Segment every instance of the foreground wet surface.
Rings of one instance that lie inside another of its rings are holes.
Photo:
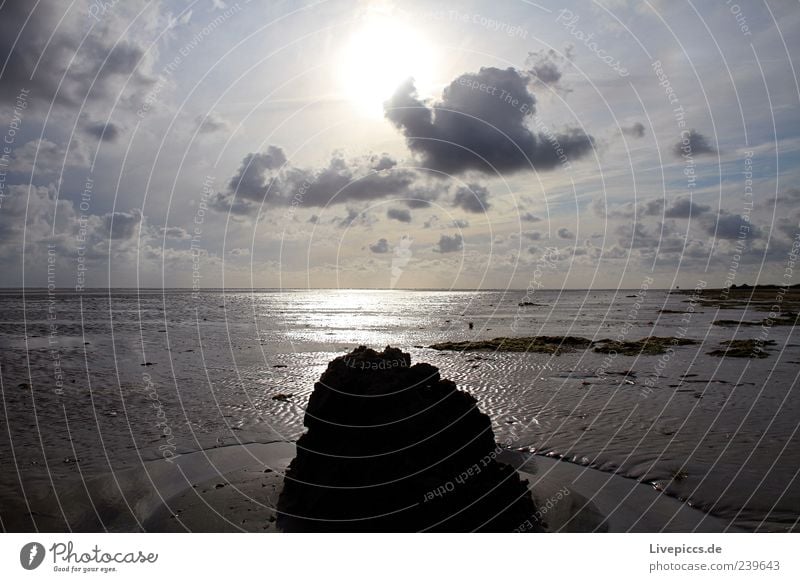
[[[226,293],[123,294],[57,297],[54,319],[47,319],[52,305],[45,293],[24,298],[9,293],[0,297],[0,331],[3,414],[0,434],[2,515],[25,510],[24,499],[49,491],[61,492],[90,477],[141,467],[143,463],[229,444],[297,439],[303,430],[302,419],[309,393],[330,359],[360,344],[398,346],[411,353],[413,362],[428,362],[477,398],[480,408],[490,416],[499,442],[640,481],[743,528],[779,531],[796,528],[800,508],[799,399],[794,389],[800,369],[800,350],[791,325],[769,327],[765,357],[723,357],[708,355],[732,339],[760,339],[765,331],[759,326],[712,325],[715,320],[759,321],[767,316],[761,304],[690,305],[687,296],[650,292],[644,299],[635,292],[540,292],[534,306],[520,306],[524,293],[354,292]],[[428,348],[432,343],[536,335],[570,335],[590,339],[634,340],[651,335],[694,338],[696,345],[678,345],[658,355],[629,355],[581,349],[556,354],[490,351],[439,351]]]

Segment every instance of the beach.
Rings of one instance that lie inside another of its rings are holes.
[[[794,326],[780,323],[796,297],[785,295],[781,314],[770,315],[778,289],[760,290],[754,301],[736,290],[727,297],[639,288],[625,291],[322,291],[146,291],[107,290],[59,295],[53,307],[45,291],[5,291],[0,297],[4,421],[1,494],[3,528],[9,531],[272,531],[282,474],[293,456],[310,392],[329,361],[360,345],[401,347],[416,362],[429,362],[477,400],[514,467],[530,482],[537,505],[544,505],[567,486],[551,513],[551,529],[606,531],[794,531],[800,514],[800,494],[797,423],[800,401],[793,391],[800,365],[800,348],[793,337]],[[563,342],[521,351],[498,349],[432,349],[436,343],[541,337],[586,339],[577,346]],[[764,355],[710,355],[730,348],[730,340],[754,340]],[[662,346],[625,344],[648,337],[670,338]],[[736,319],[753,325],[718,324]]]

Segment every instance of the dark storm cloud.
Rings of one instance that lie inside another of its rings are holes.
[[[214,209],[242,214],[255,212],[262,202],[267,206],[298,206],[311,208],[408,194],[418,177],[415,171],[393,168],[397,164],[389,155],[371,156],[348,159],[336,153],[325,168],[300,168],[290,164],[281,148],[270,145],[265,153],[251,153],[245,156],[239,169],[229,182],[227,191],[216,196],[212,202]]]
[[[642,138],[645,133],[645,128],[643,124],[639,122],[636,122],[629,126],[625,126],[621,127],[622,133],[628,136],[636,138]]]
[[[37,62],[58,20],[58,16],[52,5],[27,2],[13,1],[3,3],[0,13],[0,59],[4,64],[2,70],[3,83],[0,84],[0,94],[3,99],[12,98],[23,88],[31,89],[34,94],[47,100],[54,94],[58,79],[56,72],[60,67],[50,59],[62,62],[67,50],[74,49],[74,43],[67,38],[57,40],[56,45],[48,51],[49,59],[44,59],[43,67],[38,74],[32,77]]]
[[[646,202],[644,208],[644,213],[647,215],[661,215],[664,211],[664,201],[661,199],[657,199]]]
[[[716,150],[711,146],[707,138],[702,134],[693,129],[683,134],[681,139],[673,146],[673,154],[679,158],[685,155],[688,156],[692,155],[697,156],[715,154]]]
[[[431,206],[432,202],[441,196],[446,190],[446,186],[435,182],[431,184],[423,184],[411,187],[405,195],[404,203],[411,209],[426,208]]]
[[[238,215],[247,215],[258,211],[258,205],[241,197],[237,197],[219,192],[210,198],[209,206],[219,212],[229,212]]]
[[[664,210],[664,200],[652,200],[646,203],[644,209],[645,214],[653,216],[658,216],[662,215],[667,218],[695,218],[709,211],[711,207],[693,202],[690,198],[683,197],[675,200]]]
[[[395,220],[402,222],[409,223],[412,221],[412,217],[410,211],[402,209],[391,208],[387,210],[387,218]]]
[[[699,216],[709,211],[711,208],[710,206],[697,204],[688,198],[681,198],[674,201],[666,210],[664,214],[666,218],[691,218]]]
[[[566,239],[572,239],[576,236],[569,229],[565,228],[559,228],[557,232],[559,238]]]
[[[745,239],[753,239],[761,237],[761,230],[750,222],[749,218],[738,214],[732,214],[723,210],[718,215],[714,221],[713,219],[706,224],[706,230],[709,234],[718,238],[731,240],[740,238]]]
[[[522,221],[531,222],[539,222],[543,219],[529,212],[524,212],[520,217]]]
[[[536,75],[537,79],[546,84],[555,83],[559,81],[562,75],[561,72],[555,64],[551,62],[545,62],[535,66],[532,72]]]
[[[388,170],[394,168],[397,164],[396,160],[387,154],[382,154],[380,155],[374,155],[370,157],[370,166],[373,170],[378,171]]]
[[[287,160],[282,149],[270,145],[265,153],[251,153],[246,155],[239,169],[229,182],[229,189],[236,192],[241,197],[250,200],[262,200],[264,196],[271,177],[271,172],[278,170],[286,164]]]
[[[434,252],[445,253],[456,252],[463,249],[463,238],[459,233],[451,236],[445,235],[441,235],[439,242],[434,248]]]
[[[132,238],[137,231],[142,219],[142,212],[135,210],[130,212],[116,212],[105,215],[104,222],[106,231],[111,239],[120,240]]]
[[[564,87],[561,83],[563,75],[563,68],[572,57],[572,47],[565,48],[565,56],[561,55],[553,49],[536,51],[530,52],[526,60],[527,73],[529,74],[532,84],[540,84],[549,86],[563,92],[570,92],[571,90]]]
[[[415,209],[422,208],[426,208],[431,206],[431,201],[423,199],[408,199],[404,201],[409,208]]]
[[[369,247],[370,251],[377,254],[384,254],[389,252],[390,248],[387,239],[382,238],[373,244],[370,244]]]
[[[88,16],[83,6],[66,3],[13,1],[3,3],[0,9],[0,62],[4,63],[2,70],[3,82],[0,86],[0,99],[13,99],[21,88],[29,89],[33,99],[45,102],[55,101],[72,105],[80,104],[85,98],[90,101],[106,97],[119,88],[117,82],[120,77],[132,75],[127,81],[132,86],[152,84],[153,78],[136,70],[145,55],[144,49],[129,39],[119,41],[119,34],[111,29],[112,16],[97,24],[89,35],[84,35]]]
[[[490,206],[488,201],[489,193],[488,189],[478,184],[469,184],[464,187],[459,187],[456,191],[453,201],[453,205],[462,209],[468,212],[477,213],[485,212]]]
[[[385,105],[385,115],[405,136],[409,149],[420,158],[420,162],[427,167],[447,173],[458,173],[472,170],[486,173],[503,172],[514,172],[526,169],[546,170],[554,168],[565,159],[577,159],[589,153],[595,144],[593,138],[576,129],[557,134],[534,133],[529,126],[530,116],[535,110],[536,99],[529,89],[530,75],[512,68],[483,67],[479,72],[461,75],[444,89],[441,100],[431,105],[419,99],[412,79],[403,84]]]
[[[122,132],[120,128],[115,124],[110,122],[106,124],[99,122],[97,123],[91,123],[84,128],[85,133],[94,137],[101,141],[116,142]]]

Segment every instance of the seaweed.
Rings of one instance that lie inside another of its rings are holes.
[[[720,357],[759,358],[765,358],[769,356],[769,352],[765,350],[763,346],[773,346],[777,343],[773,340],[743,339],[737,340],[729,340],[721,342],[722,347],[708,352],[708,355]]]
[[[431,345],[430,348],[437,350],[472,351],[485,350],[513,352],[523,352],[542,353],[558,355],[562,353],[575,351],[577,349],[585,349],[591,346],[593,342],[589,339],[572,336],[534,336],[530,337],[500,337],[489,340],[450,342],[443,342]]]
[[[712,325],[733,327],[744,326],[764,326],[768,327],[775,326],[794,326],[796,323],[798,318],[798,314],[794,312],[789,311],[773,318],[765,318],[759,321],[745,321],[721,319],[712,322]]]
[[[700,342],[696,340],[686,338],[650,336],[639,340],[620,341],[614,340],[599,340],[593,350],[598,353],[614,353],[624,355],[658,355],[666,353],[669,348],[677,346],[693,345]]]

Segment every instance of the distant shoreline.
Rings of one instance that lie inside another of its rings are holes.
[[[114,293],[192,293],[209,294],[225,292],[232,293],[265,293],[333,291],[384,292],[436,292],[459,293],[525,293],[528,289],[458,289],[436,288],[374,288],[342,287],[338,288],[246,287],[205,288],[197,290],[187,287],[87,287],[78,292],[73,288],[56,288],[51,291],[46,287],[0,287],[0,294],[38,294],[51,292],[60,295],[92,295]],[[738,297],[747,294],[787,289],[800,293],[800,285],[761,284],[752,286],[744,284],[727,288],[720,287],[703,289],[702,295],[708,296],[721,294],[726,295],[734,294]],[[572,288],[568,289],[550,288],[540,288],[538,292],[558,292],[565,293],[586,292],[611,292],[626,293],[638,291],[634,288]],[[664,288],[652,287],[651,291],[660,291],[676,294],[692,294],[695,290],[688,288]]]
[[[152,292],[156,291],[169,292],[203,293],[230,292],[300,292],[323,291],[388,291],[411,292],[451,292],[455,293],[526,292],[526,288],[460,289],[436,288],[374,288],[352,287],[327,288],[277,287],[242,287],[206,288],[195,290],[189,287],[87,287],[80,291],[76,291],[72,288],[56,288],[53,292],[61,294],[68,293],[78,295],[125,291],[134,292]],[[637,291],[637,288],[570,288],[566,289],[554,288],[542,288],[537,291],[550,292],[608,292],[612,291],[623,292]],[[760,284],[753,286],[734,286],[729,289],[733,292],[745,292],[750,291],[773,290],[781,288],[796,289],[800,290],[800,284],[788,286],[776,284]],[[47,292],[47,287],[0,287],[0,293]],[[693,294],[693,289],[651,287],[652,291],[663,291],[678,294]],[[719,287],[705,289],[704,294],[722,292],[726,288]]]

